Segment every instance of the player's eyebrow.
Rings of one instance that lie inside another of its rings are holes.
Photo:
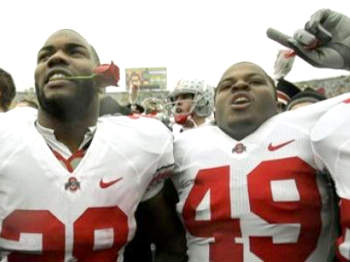
[[[67,43],[66,46],[66,48],[70,49],[77,48],[82,48],[86,50],[88,50],[88,49],[85,45],[74,43]]]
[[[65,44],[65,48],[70,49],[76,48],[80,48],[84,49],[88,51],[88,48],[84,45],[72,42],[73,43],[69,43]],[[40,53],[44,51],[51,51],[55,50],[55,47],[52,45],[49,45],[42,47],[39,51],[38,53]]]
[[[38,52],[39,55],[40,53],[46,51],[50,51],[54,50],[54,47],[51,45],[47,45],[49,46],[45,46],[41,48]]]

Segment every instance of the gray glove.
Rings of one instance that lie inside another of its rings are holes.
[[[350,70],[350,18],[344,15],[328,9],[321,9],[312,15],[310,21],[307,22],[304,29],[296,31],[293,38],[289,37],[280,41],[282,39],[273,39],[293,49],[296,53],[299,56],[312,65],[318,67],[338,69],[345,69]],[[282,34],[283,37],[286,37]]]

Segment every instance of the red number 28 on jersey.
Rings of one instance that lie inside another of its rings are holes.
[[[97,208],[88,208],[73,224],[74,239],[73,246],[73,256],[78,262],[89,261],[116,261],[118,256],[118,252],[121,247],[126,244],[128,233],[128,223],[126,214],[117,207],[99,207]],[[65,225],[49,211],[45,210],[15,210],[4,219],[2,229],[0,236],[5,239],[16,241],[20,241],[20,237],[21,233],[42,233],[42,250],[41,254],[26,254],[18,252],[12,252],[8,257],[8,262],[37,262],[64,261],[65,251]],[[99,250],[94,250],[94,236],[95,230],[100,230],[103,229],[113,229],[113,243],[110,248]]]

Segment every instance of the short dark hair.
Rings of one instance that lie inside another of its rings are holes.
[[[10,74],[8,73],[4,70],[0,68],[0,106],[3,108],[4,112],[8,110],[10,105],[16,94],[16,90],[14,82]]]

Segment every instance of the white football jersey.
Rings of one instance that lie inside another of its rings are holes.
[[[342,230],[342,233],[337,242],[339,261],[350,261],[350,116],[350,101],[349,99],[329,110],[326,114],[322,116],[313,129],[311,133],[312,144],[317,157],[320,168],[325,167],[329,170],[334,181],[337,193],[340,198],[340,218]]]
[[[334,261],[334,243],[337,231],[335,203],[328,177],[319,173],[316,168],[310,140],[310,130],[324,112],[344,99],[343,96],[297,110],[278,115],[268,120],[253,133],[240,141],[233,139],[216,126],[207,126],[185,132],[175,138],[174,151],[177,175],[172,178],[178,191],[180,200],[177,207],[186,228],[189,262],[265,262],[269,261],[276,262],[286,261],[291,262],[319,262]]]
[[[36,116],[24,118],[19,113],[8,113],[0,115],[0,220],[1,230],[0,237],[1,261],[107,261],[122,261],[122,254],[125,244],[133,237],[135,230],[135,220],[134,215],[138,202],[159,192],[158,178],[162,176],[161,172],[173,164],[172,135],[164,125],[156,120],[146,118],[134,119],[126,117],[104,117],[99,119],[94,137],[84,157],[74,171],[70,172],[61,165],[36,129],[34,123]],[[154,185],[153,190],[148,186]]]

